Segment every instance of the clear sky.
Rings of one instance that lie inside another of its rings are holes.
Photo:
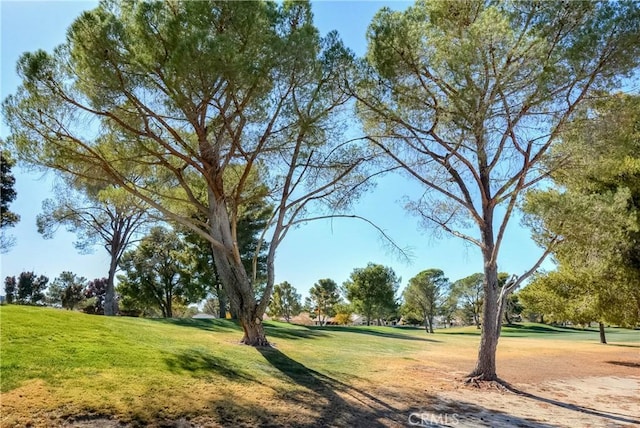
[[[439,268],[453,281],[482,270],[482,260],[477,248],[466,245],[458,238],[436,237],[419,227],[417,219],[404,212],[402,201],[406,195],[419,194],[420,189],[402,176],[390,176],[385,178],[355,206],[355,213],[367,217],[388,233],[401,246],[408,249],[412,257],[409,263],[392,253],[371,227],[354,220],[338,219],[304,225],[289,234],[278,250],[276,262],[276,282],[288,281],[304,295],[319,278],[331,278],[340,284],[347,279],[354,268],[363,267],[369,262],[390,266],[402,279],[402,289],[409,279],[424,269]],[[35,219],[41,208],[42,201],[52,195],[52,176],[31,172],[16,166],[14,172],[18,196],[10,208],[21,216],[20,224],[6,231],[16,237],[16,245],[9,253],[1,255],[1,278],[28,270],[46,275],[52,280],[63,271],[68,270],[90,279],[107,276],[108,258],[105,250],[97,245],[93,254],[80,255],[73,246],[74,236],[60,229],[53,240],[45,240],[37,233]],[[48,51],[64,41],[66,29],[82,10],[93,8],[97,2],[79,1],[0,1],[1,27],[1,79],[0,94],[2,99],[14,92],[20,83],[15,71],[16,60],[23,52],[43,49]],[[376,11],[386,4],[398,10],[407,7],[407,2],[341,1],[320,1],[313,4],[316,24],[323,34],[331,30],[338,30],[344,42],[360,56],[366,51],[365,31]],[[542,251],[529,239],[529,231],[520,227],[517,219],[513,219],[505,239],[499,262],[500,271],[519,274],[529,269]],[[9,131],[2,120],[0,135],[5,139]]]

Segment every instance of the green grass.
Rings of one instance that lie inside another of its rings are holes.
[[[352,407],[335,393],[340,391],[366,398],[366,391],[390,379],[412,364],[422,364],[429,352],[440,352],[441,356],[463,352],[475,354],[479,332],[475,327],[443,329],[430,336],[421,328],[363,327],[304,327],[275,322],[265,322],[267,335],[275,348],[259,349],[238,345],[243,330],[234,322],[226,320],[203,320],[181,319],[172,320],[93,316],[80,313],[53,309],[9,305],[0,307],[0,390],[3,395],[3,407],[14,398],[26,419],[14,419],[14,423],[21,425],[31,423],[29,416],[34,408],[47,412],[58,412],[61,416],[79,414],[108,415],[122,420],[139,421],[142,426],[153,420],[213,414],[215,422],[225,425],[256,425],[282,416],[263,413],[277,402],[294,417],[326,418],[330,407],[342,406],[344,415],[360,412],[361,408]],[[503,337],[556,339],[590,343],[598,342],[597,330],[577,330],[533,324],[504,327]],[[638,331],[608,328],[608,339],[612,342],[630,343],[638,340]],[[330,419],[328,424],[339,425],[348,422]],[[32,401],[22,403],[23,397],[28,397]]]
[[[541,338],[542,339],[565,340],[586,342],[595,341],[599,341],[599,332],[598,328],[561,327],[535,323],[526,322],[506,326],[502,326],[501,337]],[[638,343],[640,340],[640,330],[635,330],[612,327],[606,327],[605,332],[607,341],[618,343],[629,343],[633,342]],[[443,329],[435,331],[437,334],[452,335],[480,336],[480,329],[473,327],[460,327],[462,328]]]

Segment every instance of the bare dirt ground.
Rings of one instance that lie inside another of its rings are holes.
[[[431,364],[415,366],[414,382],[425,381],[424,392],[431,397],[416,414],[410,414],[406,425],[425,426],[491,427],[615,427],[640,426],[640,344],[605,345],[531,339],[503,338],[498,351],[498,373],[507,385],[486,385],[479,388],[463,383],[464,376],[473,366],[476,354],[465,352],[447,355],[439,352],[425,355]]]
[[[436,346],[426,346],[423,352],[405,357],[384,357],[372,362],[365,377],[354,376],[346,383],[301,365],[292,367],[290,363],[281,368],[286,383],[249,385],[235,384],[224,390],[220,385],[199,386],[188,392],[193,398],[193,411],[187,415],[164,417],[151,421],[120,420],[112,415],[67,413],[62,409],[46,409],[47,396],[52,392],[41,380],[2,395],[2,426],[50,426],[119,428],[145,426],[184,428],[191,427],[388,427],[411,426],[434,427],[617,427],[640,426],[640,344],[600,344],[525,338],[502,338],[498,353],[498,373],[508,386],[485,385],[480,388],[464,384],[464,376],[474,366],[477,344],[467,338],[453,338]],[[14,418],[6,412],[15,412]]]

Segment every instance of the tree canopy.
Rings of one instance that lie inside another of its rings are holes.
[[[290,322],[292,317],[298,315],[302,309],[301,296],[291,284],[285,281],[274,286],[274,289],[271,302],[269,306],[269,315],[273,317],[279,317],[284,318],[286,322]]]
[[[135,249],[127,252],[122,256],[121,263],[124,273],[119,277],[120,281],[118,289],[123,298],[123,306],[129,309],[139,309],[154,308],[160,311],[163,317],[173,318],[173,308],[176,303],[186,303],[197,302],[203,299],[207,293],[202,283],[191,281],[191,270],[185,252],[185,248],[183,243],[175,232],[159,227],[153,227],[148,235],[144,237]]]
[[[379,264],[370,263],[364,268],[358,268],[354,269],[350,276],[349,280],[344,283],[345,294],[347,299],[353,304],[355,310],[365,316],[367,325],[370,325],[372,319],[376,319],[380,320],[384,318],[389,314],[394,312],[396,308],[396,293],[398,289],[400,280],[392,269]]]
[[[337,283],[331,279],[326,278],[318,280],[310,289],[308,298],[305,305],[308,309],[312,317],[317,319],[320,325],[325,325],[329,317],[333,316],[335,313],[335,305],[341,300]]]
[[[15,163],[9,152],[4,149],[4,142],[0,140],[2,148],[0,151],[0,238],[0,252],[6,252],[13,246],[13,238],[6,235],[5,228],[12,227],[19,221],[20,216],[9,209],[9,204],[14,201],[17,196],[15,188],[15,178],[11,171]]]
[[[564,130],[561,142],[556,148],[551,162],[555,168],[552,178],[557,187],[548,190],[532,191],[528,195],[525,207],[527,214],[526,222],[532,229],[534,239],[543,246],[553,239],[558,241],[554,248],[553,255],[558,267],[557,271],[539,275],[523,292],[523,299],[531,306],[553,320],[583,323],[594,321],[630,326],[635,325],[640,321],[640,291],[637,286],[640,281],[640,143],[640,96],[619,95],[601,97],[586,105]]]
[[[448,291],[449,281],[444,275],[444,271],[437,269],[429,269],[421,272],[409,280],[409,284],[403,293],[405,311],[409,313],[417,313],[423,321],[426,331],[433,333],[434,318],[438,313],[441,306],[444,302],[444,297]]]

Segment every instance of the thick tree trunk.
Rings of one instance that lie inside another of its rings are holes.
[[[110,262],[107,285],[106,290],[104,304],[104,315],[108,316],[112,316],[117,315],[118,311],[118,306],[115,294],[115,276],[117,268],[117,262],[116,258],[112,255]]]
[[[481,339],[476,366],[468,376],[471,379],[487,381],[494,381],[498,379],[496,372],[496,353],[500,329],[500,324],[502,313],[498,314],[498,271],[497,264],[487,256],[492,252],[486,250],[482,253],[485,259],[484,272],[485,276],[483,285],[485,294],[484,299]]]
[[[209,216],[211,228],[211,236],[222,245],[212,245],[215,265],[226,295],[231,305],[231,309],[236,313],[244,332],[241,343],[253,346],[269,346],[262,323],[263,310],[259,306],[256,300],[253,288],[241,259],[237,243],[231,232],[229,217],[224,202],[218,200],[209,188]]]
[[[599,327],[600,343],[603,344],[607,344],[604,327],[604,324],[601,322],[599,322]]]

